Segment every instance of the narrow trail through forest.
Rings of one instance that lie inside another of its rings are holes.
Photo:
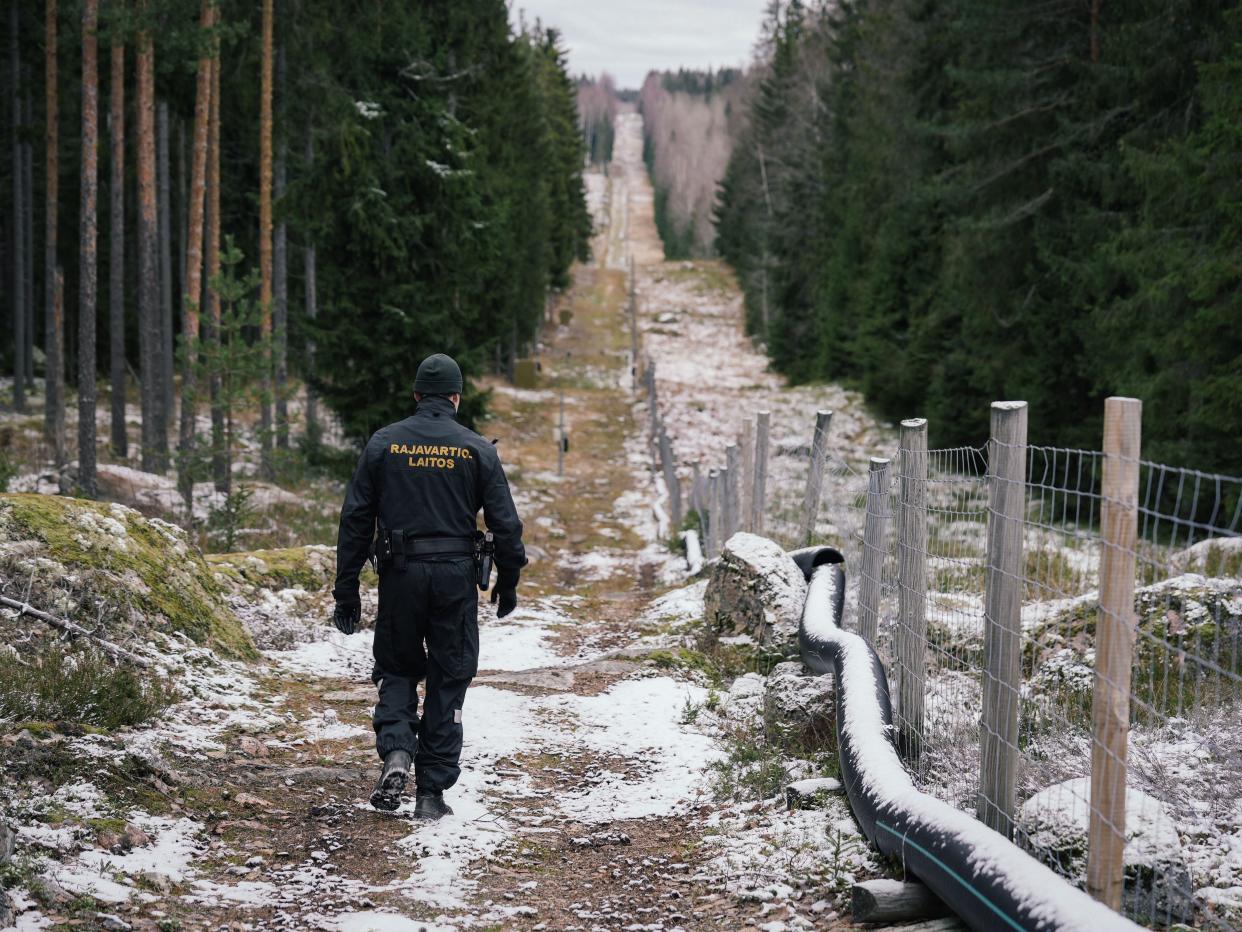
[[[644,340],[671,377],[666,416],[687,460],[714,456],[738,423],[743,397],[794,408],[836,404],[861,437],[879,431],[852,397],[830,386],[788,392],[742,335],[739,294],[717,263],[665,263],[653,220],[651,188],[642,163],[641,117],[621,113],[611,172],[587,176],[597,230],[593,262],[575,267],[572,285],[551,310],[537,390],[495,381],[485,435],[498,441],[525,527],[531,564],[523,574],[518,611],[501,621],[486,603],[480,612],[481,670],[466,698],[462,781],[446,795],[456,814],[432,825],[412,820],[412,799],[393,815],[373,811],[366,802],[378,765],[371,734],[370,629],[346,638],[324,623],[309,642],[264,653],[261,667],[236,665],[215,699],[140,742],[168,764],[153,778],[158,795],[145,810],[156,841],[111,859],[74,848],[45,872],[66,890],[115,905],[129,928],[275,929],[716,929],[755,925],[770,931],[841,926],[831,897],[876,868],[839,797],[817,811],[786,813],[779,804],[716,799],[711,765],[727,757],[720,729],[697,714],[722,700],[700,671],[671,659],[701,623],[705,581],[689,579],[667,518],[664,488],[652,469],[643,408],[633,384],[627,299],[629,260],[635,260]],[[297,596],[302,610],[329,617],[330,597],[325,591]],[[89,811],[96,791],[86,779],[63,805]],[[569,448],[559,475],[556,428],[562,402]],[[19,837],[53,847],[63,839],[30,826]],[[657,323],[671,308],[687,318],[681,330]],[[374,588],[364,585],[364,618],[374,615]]]

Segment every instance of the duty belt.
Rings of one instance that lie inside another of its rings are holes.
[[[474,537],[410,537],[404,530],[383,530],[378,541],[378,556],[381,563],[391,562],[396,571],[404,571],[408,559],[415,560],[437,556],[472,556],[474,552]]]

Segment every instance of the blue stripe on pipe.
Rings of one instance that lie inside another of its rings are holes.
[[[877,819],[876,826],[901,839],[903,845],[908,844],[930,859],[972,894],[982,902],[1010,927],[1020,932],[1024,932],[1024,928],[999,908],[942,860],[922,846],[910,839],[906,833],[900,833],[890,826]]]

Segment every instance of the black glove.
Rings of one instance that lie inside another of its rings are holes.
[[[509,569],[499,568],[496,583],[492,591],[491,598],[492,604],[498,604],[497,617],[502,618],[508,615],[515,609],[517,602],[516,589],[520,576],[520,569]]]
[[[491,595],[491,600],[492,604],[498,604],[497,615],[498,618],[503,618],[512,612],[515,608],[517,603],[516,588],[514,587],[502,589],[498,584],[493,589]]]
[[[360,620],[361,610],[360,603],[355,602],[351,603],[338,603],[335,608],[333,620],[338,630],[347,635],[354,633]]]

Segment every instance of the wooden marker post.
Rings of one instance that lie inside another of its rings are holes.
[[[770,412],[762,411],[757,414],[754,453],[753,486],[750,504],[751,509],[750,528],[753,533],[763,535],[765,528],[766,482],[767,478],[770,420]]]
[[[809,545],[812,541],[817,521],[827,457],[827,438],[832,416],[832,411],[817,411],[816,421],[810,457],[810,461],[802,514],[803,518],[800,538],[802,545]]]
[[[874,457],[870,459],[869,480],[859,592],[859,633],[874,649],[877,640],[881,587],[881,578],[886,550],[889,509],[888,493],[890,460]]]
[[[1024,578],[1024,539],[1027,418],[1026,401],[992,403],[989,449],[989,504],[987,533],[981,771],[977,808],[979,820],[1006,837],[1012,838],[1015,801],[1021,670],[1021,608]]]
[[[1100,605],[1096,631],[1096,662],[1093,707],[1093,731],[1087,877],[1088,892],[1113,910],[1120,910],[1122,901],[1126,815],[1125,810],[1131,679],[1136,621],[1134,609],[1139,463],[1141,444],[1141,400],[1112,396],[1105,401],[1103,485],[1101,520]]]
[[[921,753],[926,668],[926,608],[927,586],[927,484],[928,468],[926,419],[903,420],[900,425],[899,454],[900,485],[897,513],[898,543],[898,590],[899,612],[896,642],[896,676],[898,688],[899,747],[907,759],[916,764]]]

